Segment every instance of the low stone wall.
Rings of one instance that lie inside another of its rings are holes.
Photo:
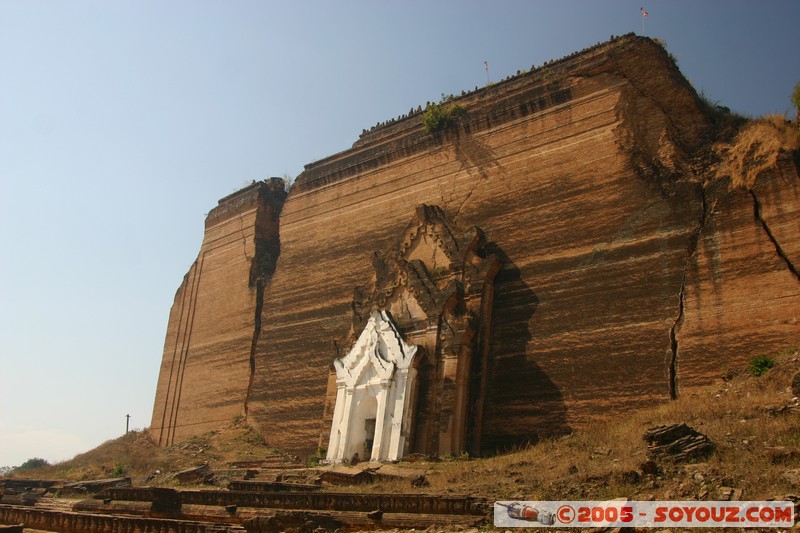
[[[229,506],[280,509],[327,510],[369,512],[379,510],[387,513],[412,513],[470,515],[486,515],[488,503],[485,499],[466,497],[437,497],[428,495],[406,494],[374,494],[302,492],[298,493],[278,492],[265,493],[260,492],[212,491],[174,491],[169,495],[169,489],[135,488],[118,488],[108,490],[106,495],[113,500],[140,501],[163,501],[175,502],[177,497],[182,505],[199,505],[225,507]],[[156,496],[154,490],[160,491]]]
[[[52,511],[32,508],[24,508],[0,505],[0,523],[11,524],[23,524],[25,528],[49,531],[56,531],[60,533],[213,533],[243,531],[240,527],[190,521],[123,516],[115,516]]]

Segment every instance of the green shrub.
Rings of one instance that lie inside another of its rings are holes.
[[[120,464],[116,463],[114,468],[110,473],[110,477],[114,478],[121,477],[124,475],[125,471],[124,467]]]
[[[447,275],[448,271],[448,269],[444,267],[436,267],[438,268],[433,268],[430,272],[430,276],[435,280],[441,279],[442,278]]]
[[[35,457],[27,460],[14,470],[21,471],[28,470],[50,465],[50,463],[44,459]]]
[[[464,113],[464,107],[453,102],[455,97],[452,95],[443,95],[441,100],[437,103],[428,104],[423,115],[423,128],[425,132],[431,134],[445,130],[455,124],[455,120]]]
[[[751,359],[749,366],[749,371],[755,376],[760,376],[764,374],[775,365],[774,360],[768,356],[762,355]]]
[[[248,443],[255,446],[267,446],[268,444],[264,435],[257,430],[250,424],[245,424],[244,428],[248,432],[243,436],[243,440]]]

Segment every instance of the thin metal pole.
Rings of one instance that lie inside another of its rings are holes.
[[[642,23],[642,36],[645,36],[645,21],[648,15],[647,11],[643,7],[640,7]]]

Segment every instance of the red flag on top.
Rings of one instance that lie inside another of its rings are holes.
[[[649,15],[648,14],[644,9],[643,7],[640,7],[642,17],[645,18]]]

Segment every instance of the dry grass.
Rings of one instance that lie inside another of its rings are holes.
[[[156,484],[171,484],[170,474],[207,463],[214,468],[223,468],[231,461],[259,460],[274,454],[275,450],[266,443],[263,437],[249,426],[237,421],[228,428],[195,436],[183,442],[167,448],[158,447],[146,430],[131,432],[119,438],[107,441],[91,451],[78,455],[70,460],[44,467],[9,474],[10,477],[49,479],[60,479],[75,481],[104,478],[121,475],[130,476],[134,484],[142,483],[157,471],[162,472],[158,479],[149,481]]]
[[[42,478],[63,479],[73,481],[106,478],[118,474],[120,470],[125,473],[133,471],[154,471],[164,463],[161,452],[145,431],[133,431],[119,438],[107,441],[91,451],[78,455],[70,460],[52,465],[9,474],[9,477]]]
[[[768,406],[780,407],[792,401],[790,384],[792,378],[800,369],[800,352],[793,349],[772,356],[779,364],[759,378],[743,371],[729,381],[684,393],[680,399],[630,415],[599,421],[580,431],[565,437],[543,441],[509,454],[483,459],[404,464],[398,465],[411,470],[424,470],[431,486],[415,488],[406,480],[379,482],[371,486],[340,487],[336,490],[361,490],[371,492],[412,492],[442,494],[472,494],[494,499],[550,500],[555,499],[600,500],[619,497],[635,499],[683,499],[702,498],[705,490],[709,499],[715,499],[720,486],[742,489],[744,499],[766,499],[798,492],[782,475],[786,470],[800,466],[796,458],[793,463],[774,463],[763,452],[766,447],[784,446],[800,450],[800,421],[797,414],[769,414]],[[667,461],[659,462],[662,472],[657,476],[642,476],[640,468],[647,459],[647,449],[642,437],[645,430],[656,425],[682,422],[707,435],[717,446],[716,450],[705,462],[691,465],[676,465]]]
[[[800,149],[800,130],[780,115],[769,115],[749,122],[743,126],[732,142],[722,142],[714,145],[713,149],[719,160],[715,173],[716,179],[731,178],[731,188],[751,188],[759,174],[775,166],[778,158],[782,153]]]
[[[800,491],[781,474],[800,465],[800,418],[796,413],[776,414],[769,409],[792,403],[791,380],[800,369],[800,352],[796,346],[771,356],[777,365],[759,378],[742,369],[739,374],[712,386],[684,391],[678,400],[634,413],[599,421],[571,435],[542,441],[508,454],[482,459],[454,459],[435,462],[400,463],[395,467],[406,470],[409,476],[423,472],[431,485],[413,488],[408,479],[380,481],[370,485],[331,487],[327,490],[387,493],[469,494],[488,498],[538,500],[568,499],[599,500],[620,497],[635,499],[683,499],[702,498],[715,499],[720,486],[742,489],[742,498],[755,500],[779,497]],[[116,464],[121,464],[137,485],[143,483],[144,477],[158,468],[165,474],[150,484],[170,484],[166,474],[207,462],[214,468],[224,467],[227,461],[264,458],[276,452],[247,426],[237,425],[222,431],[202,435],[170,448],[157,448],[145,432],[131,433],[59,465],[25,472],[24,477],[79,479],[107,477]],[[647,459],[647,450],[641,434],[655,425],[683,422],[708,436],[716,445],[716,451],[703,463],[682,466],[660,460],[661,473],[657,476],[641,475],[641,466]],[[774,462],[763,450],[777,445],[797,450],[798,455],[787,462]]]

